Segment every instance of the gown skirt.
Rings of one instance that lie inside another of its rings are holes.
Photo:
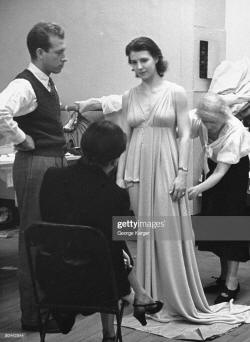
[[[126,152],[125,174],[124,178],[127,184],[131,202],[131,206],[139,221],[156,221],[159,225],[158,229],[145,225],[139,227],[138,233],[150,233],[146,235],[138,235],[137,246],[137,255],[136,266],[138,279],[147,292],[151,294],[153,298],[164,301],[164,306],[160,313],[156,314],[153,318],[161,322],[167,322],[174,320],[185,319],[193,323],[208,324],[219,322],[224,322],[232,324],[243,320],[239,317],[225,313],[215,312],[208,304],[202,287],[195,255],[194,237],[187,196],[178,201],[173,201],[170,194],[171,187],[178,171],[178,142],[176,136],[176,112],[175,95],[176,91],[184,91],[178,85],[165,81],[163,89],[159,90],[158,97],[149,110],[143,104],[143,98],[138,87],[131,89],[128,96],[128,103],[123,109],[123,113],[126,117],[131,131],[128,148]]]

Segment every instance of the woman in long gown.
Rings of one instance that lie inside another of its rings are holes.
[[[188,208],[188,201],[185,194],[190,145],[190,134],[191,126],[189,121],[186,96],[184,89],[176,84],[166,81],[162,78],[164,70],[164,64],[160,50],[156,44],[147,38],[134,39],[125,50],[135,74],[142,80],[140,85],[130,90],[123,100],[123,116],[127,121],[129,130],[128,134],[130,138],[127,153],[121,161],[118,170],[118,181],[124,180],[129,192],[132,206],[136,216],[143,220],[147,219],[152,220],[162,219],[166,221],[163,229],[151,229],[149,237],[138,236],[137,253],[137,276],[142,285],[151,293],[154,298],[160,298],[165,303],[164,308],[158,315],[158,319],[167,321],[177,314],[189,319],[196,319],[196,310],[204,307],[206,302],[200,280],[193,247],[193,235],[191,221]],[[178,129],[179,143],[177,137],[176,129]]]
[[[155,298],[161,299],[164,303],[163,310],[153,318],[163,322],[183,318],[195,323],[208,324],[219,322],[233,323],[242,321],[242,319],[223,313],[214,312],[209,306],[206,300],[201,283],[194,250],[194,239],[186,192],[186,181],[188,169],[191,129],[187,106],[186,92],[180,85],[162,79],[166,68],[161,51],[154,41],[144,36],[133,40],[126,48],[126,54],[136,76],[141,79],[141,83],[124,94],[122,101],[121,123],[128,136],[128,146],[125,154],[120,158],[117,177],[118,185],[128,187],[132,208],[138,218],[153,220],[163,219],[165,223],[164,229],[151,229],[149,238],[138,237],[137,254],[137,275],[144,288]],[[76,102],[81,114],[86,111],[102,109],[101,100],[95,98]]]

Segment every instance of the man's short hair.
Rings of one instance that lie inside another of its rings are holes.
[[[64,39],[64,30],[58,25],[54,23],[46,22],[40,22],[33,26],[33,27],[30,31],[27,36],[27,44],[31,59],[36,59],[36,49],[41,48],[47,52],[51,46],[49,38],[51,37],[49,36],[56,36],[62,39]]]
[[[102,166],[106,165],[111,161],[117,158],[125,151],[126,145],[126,135],[119,126],[109,121],[102,120],[93,123],[89,125],[89,126],[83,135],[81,141],[81,149],[84,157],[91,163],[98,164]]]

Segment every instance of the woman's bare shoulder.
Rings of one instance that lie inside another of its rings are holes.
[[[165,86],[169,88],[176,93],[186,93],[186,92],[183,86],[180,85],[174,82],[171,82],[166,80],[163,82],[167,85]]]

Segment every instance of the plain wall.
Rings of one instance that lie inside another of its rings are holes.
[[[208,89],[211,81],[211,79],[201,79],[199,75],[200,40],[208,41],[208,47],[212,42],[217,45],[216,54],[212,56],[215,62],[213,66],[215,68],[225,57],[226,42],[225,21],[225,0],[195,0],[194,10],[193,29],[194,40],[193,61],[192,89],[193,99],[192,103],[195,108],[199,100]],[[199,138],[193,140],[193,169],[192,167],[193,175],[193,180],[194,184],[198,183],[200,178],[199,169],[199,158],[201,155],[202,150]],[[193,213],[198,213],[200,210],[200,198],[193,201]]]
[[[26,35],[30,28],[36,23],[41,20],[57,22],[65,27],[67,48],[66,54],[69,60],[66,64],[61,74],[54,76],[62,102],[69,102],[79,99],[115,93],[121,93],[138,83],[128,65],[124,50],[127,43],[135,37],[144,35],[153,38],[160,46],[164,55],[169,62],[168,79],[183,85],[191,92],[191,85],[190,76],[192,72],[192,45],[192,26],[189,25],[193,14],[193,0],[94,0],[0,0],[0,39],[1,43],[0,66],[1,71],[0,86],[0,92],[12,78],[28,64],[29,57],[26,47]]]
[[[250,0],[226,0],[226,16],[225,14],[226,22],[227,39],[226,42],[226,59],[231,60],[236,60],[240,59],[245,56],[250,57],[250,22],[249,18],[250,10]]]
[[[199,92],[202,94],[208,90],[211,80],[212,79],[199,79],[199,72],[200,40],[208,41],[208,48],[212,43],[217,45],[216,51],[213,52],[213,70],[217,67],[220,62],[225,59],[226,51],[226,43],[225,20],[225,0],[195,0],[194,21],[194,65],[193,80],[194,102],[194,106],[196,106],[197,100],[200,96]],[[209,64],[211,61],[209,59]]]

